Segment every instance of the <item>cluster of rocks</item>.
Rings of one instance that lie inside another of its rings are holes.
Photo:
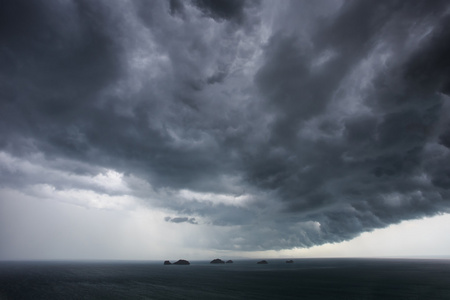
[[[262,261],[257,262],[257,264],[267,264],[269,263],[265,260],[260,260]]]
[[[210,264],[229,264],[234,262],[231,260],[227,260],[226,262],[218,258],[211,260]],[[186,260],[181,259],[174,263],[173,264],[176,265],[190,265],[190,262]],[[265,260],[260,260],[262,261],[258,261],[257,264],[267,264],[269,263]],[[168,260],[166,260],[165,262],[164,260],[164,265],[172,265],[172,263]],[[294,263],[294,261],[292,260],[286,260],[286,263]]]
[[[174,263],[173,263],[175,265],[190,265],[190,262],[186,260],[181,259],[179,260]],[[171,265],[173,264],[169,261],[170,260],[166,260],[165,262],[164,260],[164,265]]]
[[[218,258],[213,260],[209,263],[212,264],[226,264],[224,263],[230,264],[228,263],[233,263],[233,261],[231,260],[227,260],[226,262]]]

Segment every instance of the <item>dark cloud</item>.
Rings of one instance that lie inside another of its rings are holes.
[[[50,184],[59,189],[80,188],[119,195],[129,193],[148,203],[187,217],[167,217],[166,222],[198,224],[220,229],[210,247],[246,250],[302,247],[351,239],[361,233],[402,221],[449,211],[450,168],[449,67],[448,1],[346,1],[342,3],[325,1],[286,1],[276,7],[269,2],[225,1],[138,1],[130,3],[98,1],[43,3],[28,1],[3,1],[0,13],[0,140],[2,185],[18,189],[40,184]],[[93,176],[111,169],[121,173],[131,190],[110,191],[106,188],[85,182],[68,183],[60,173]],[[39,176],[19,160],[50,169],[45,176]]]
[[[447,22],[445,17],[433,24],[435,29],[423,46],[414,50],[397,48],[396,43],[403,44],[410,33],[406,24],[403,28],[396,27],[399,16],[407,24],[437,16],[442,3],[416,9],[424,9],[423,14],[404,4],[348,2],[332,20],[318,27],[317,34],[309,41],[300,35],[273,35],[265,51],[265,62],[257,74],[256,81],[269,108],[275,115],[270,131],[268,142],[262,145],[257,155],[248,161],[249,181],[263,188],[274,190],[287,205],[287,213],[295,213],[300,220],[316,220],[322,225],[314,240],[309,233],[310,244],[348,239],[360,233],[408,218],[415,218],[433,214],[447,196],[446,192],[424,184],[420,185],[417,178],[424,175],[423,165],[424,147],[434,143],[433,134],[438,122],[443,98],[437,94],[448,78],[445,46],[440,44],[446,39],[442,30]],[[392,66],[386,66],[381,74],[373,79],[373,85],[367,92],[358,94],[375,113],[345,116],[333,113],[330,109],[337,97],[346,97],[341,92],[347,76],[353,73],[357,64],[370,59],[379,44],[392,41]],[[299,132],[311,124],[316,124],[315,133],[325,138],[304,139]],[[447,187],[446,169],[435,175],[430,174],[434,186]],[[310,66],[316,55],[327,52],[332,53],[317,70]],[[416,77],[411,77],[412,69],[418,70]],[[445,133],[439,140],[444,143]],[[395,33],[387,32],[394,29]]]
[[[170,0],[170,13],[173,15],[179,13],[177,14],[182,14],[184,10],[184,6],[182,1],[178,0]]]
[[[169,217],[165,217],[165,221],[167,222],[178,223],[183,223],[198,224],[195,219],[196,218],[180,217],[175,217],[173,218]]]
[[[404,76],[409,83],[424,93],[427,92],[440,92],[448,95],[448,89],[450,85],[450,80],[448,75],[450,72],[450,56],[449,52],[450,48],[448,42],[450,38],[450,33],[446,29],[450,24],[450,16],[444,16],[436,25],[432,33],[431,41],[424,47],[417,51],[405,65],[404,70]]]
[[[245,1],[241,0],[215,0],[217,1],[211,0],[194,0],[194,3],[207,15],[213,18],[218,20],[222,19],[229,20],[229,19],[240,20],[243,16],[243,12],[245,4]]]

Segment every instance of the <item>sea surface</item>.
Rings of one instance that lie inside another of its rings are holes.
[[[140,261],[66,262],[0,262],[0,299],[197,299],[450,299],[450,260],[386,259],[294,259],[294,264],[288,264],[283,260],[269,260],[267,265],[256,264],[256,260],[235,260],[233,264],[212,265],[207,261],[191,261],[191,265],[163,265],[163,261],[153,262]]]

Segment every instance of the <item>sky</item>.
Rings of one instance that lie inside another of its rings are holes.
[[[449,1],[334,1],[144,0],[45,1],[9,0],[1,1],[0,18],[0,259],[208,259],[212,257],[309,257],[450,256],[450,146],[450,5]]]

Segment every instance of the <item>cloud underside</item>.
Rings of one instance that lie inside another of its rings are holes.
[[[69,2],[7,1],[0,13],[0,152],[0,183],[2,187],[33,192],[33,187],[47,185],[62,191],[81,189],[112,196],[128,196],[168,212],[167,222],[185,226],[197,225],[217,228],[211,248],[252,250],[304,247],[351,239],[361,233],[411,219],[449,212],[450,164],[450,9],[448,1],[297,1],[278,3],[259,1],[171,1],[79,1]],[[122,187],[95,184],[106,170],[120,174]],[[94,178],[93,183],[79,178]]]

